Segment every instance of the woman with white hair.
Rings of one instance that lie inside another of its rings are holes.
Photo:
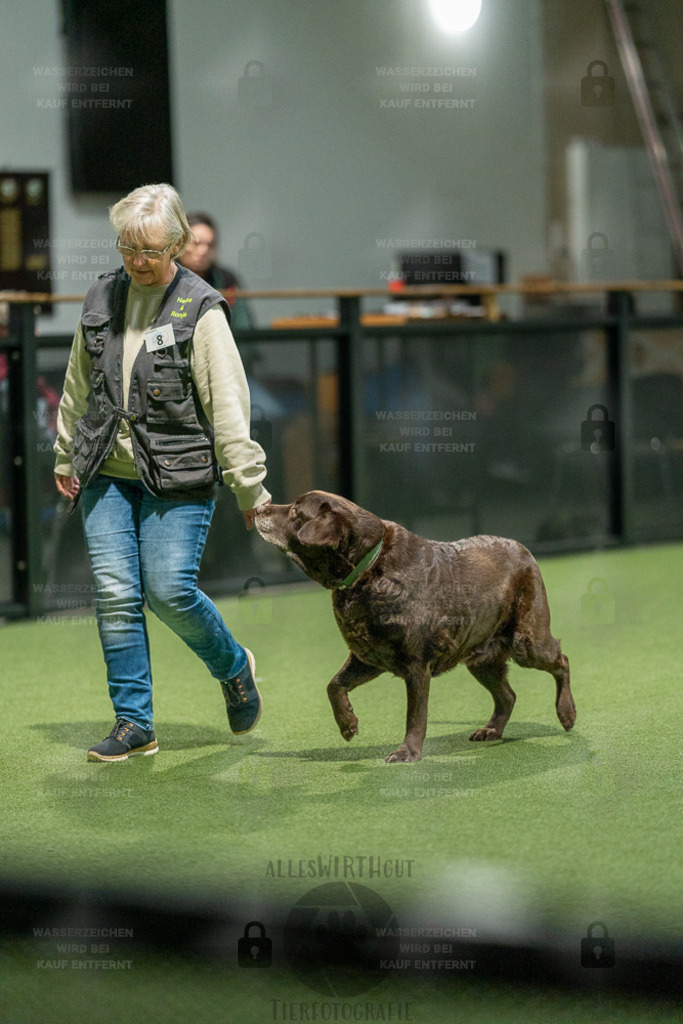
[[[199,657],[222,686],[231,731],[242,734],[254,728],[261,712],[261,697],[255,684],[253,655],[235,640],[212,602],[197,587],[197,575],[213,511],[216,485],[226,483],[235,495],[247,529],[251,529],[256,508],[271,501],[263,482],[266,472],[264,451],[250,436],[250,400],[245,373],[229,326],[230,310],[221,294],[175,260],[192,237],[179,195],[169,184],[138,187],[109,210],[124,266],[100,276],[88,291],[72,347],[58,419],[55,476],[58,491],[75,505],[81,499],[85,537],[97,589],[97,621],[117,723],[107,738],[87,751],[89,761],[118,761],[159,751],[153,727],[152,682],[144,601]]]

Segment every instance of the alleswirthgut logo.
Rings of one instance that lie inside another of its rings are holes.
[[[319,885],[305,893],[292,909],[285,924],[284,939],[285,955],[294,974],[303,984],[317,992],[337,998],[355,996],[376,986],[387,974],[381,970],[381,962],[397,956],[397,938],[387,933],[398,931],[394,914],[384,899],[368,887],[352,882],[336,882]]]

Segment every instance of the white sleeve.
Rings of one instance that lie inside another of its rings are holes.
[[[201,317],[194,331],[191,358],[192,375],[205,413],[214,430],[216,456],[223,471],[224,482],[234,491],[240,510],[249,510],[267,501],[271,496],[262,483],[266,475],[265,454],[259,444],[250,437],[250,396],[245,371],[233,336],[223,311],[218,307],[214,307]]]

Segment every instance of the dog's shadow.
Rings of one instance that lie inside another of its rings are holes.
[[[322,747],[287,751],[260,750],[253,755],[265,759],[291,759],[300,761],[337,764],[341,770],[350,773],[366,773],[380,767],[383,771],[383,778],[395,781],[409,777],[417,778],[428,776],[431,769],[441,772],[452,768],[456,771],[459,788],[476,788],[500,779],[501,757],[505,758],[513,772],[518,775],[536,774],[564,767],[582,765],[593,756],[588,743],[579,733],[566,734],[561,729],[532,722],[517,722],[507,728],[504,739],[496,741],[472,742],[468,738],[477,726],[469,722],[463,732],[427,736],[421,761],[405,765],[385,765],[385,759],[391,751],[389,744],[365,745],[353,741],[347,746]],[[434,727],[440,724],[459,725],[467,723],[434,723]],[[543,740],[540,744],[528,741]]]
[[[224,728],[170,722],[159,727],[164,751],[197,750],[199,758],[163,773],[168,782],[187,773],[224,771],[249,757],[252,766],[259,760],[274,767],[278,761],[296,761],[338,770],[340,783],[344,777],[355,776],[360,786],[369,781],[373,784],[406,783],[399,795],[409,799],[422,797],[422,786],[447,788],[455,795],[499,783],[502,769],[511,776],[524,777],[568,767],[582,767],[594,757],[588,741],[577,732],[565,733],[558,727],[519,721],[509,724],[503,740],[471,743],[469,737],[478,724],[435,720],[432,727],[448,726],[459,730],[426,736],[422,760],[408,764],[387,764],[385,760],[393,749],[389,742],[378,744],[345,743],[341,738],[332,746],[285,750],[264,748],[264,738],[255,736],[241,737],[226,736]],[[83,750],[108,731],[109,722],[81,721],[68,723],[41,723],[30,726],[56,743]],[[139,758],[138,772],[153,776],[156,758]],[[66,785],[60,776],[55,776],[60,787]],[[209,747],[220,748],[209,753]]]

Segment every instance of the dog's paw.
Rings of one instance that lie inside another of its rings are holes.
[[[482,728],[478,729],[470,735],[469,740],[477,742],[482,741],[502,740],[502,735],[497,730],[487,727]]]
[[[577,715],[576,709],[573,700],[570,698],[557,705],[557,712],[558,718],[565,731],[570,731],[573,727],[575,723]]]
[[[401,747],[385,758],[385,763],[406,763],[418,761],[421,759],[421,751],[411,751],[404,747]]]
[[[353,719],[350,719],[343,723],[339,723],[339,727],[341,735],[348,743],[354,736],[358,735],[359,727],[358,719],[354,716]]]

